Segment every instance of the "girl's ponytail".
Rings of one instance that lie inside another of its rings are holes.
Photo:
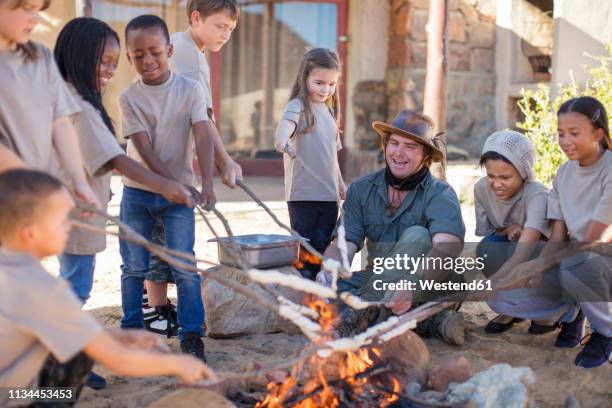
[[[600,101],[593,97],[588,96],[579,97],[573,98],[563,103],[558,110],[557,115],[573,112],[579,113],[589,118],[595,129],[602,129],[604,132],[604,136],[600,142],[600,144],[603,150],[612,150],[612,144],[610,136],[608,116],[605,107]]]

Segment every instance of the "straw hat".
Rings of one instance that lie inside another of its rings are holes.
[[[438,135],[433,136],[433,132],[434,124],[432,119],[426,115],[417,113],[407,109],[399,112],[390,124],[379,121],[372,122],[373,129],[383,138],[386,134],[395,134],[399,136],[405,137],[427,146],[432,149],[431,157],[434,162],[444,161],[445,153],[442,147],[443,143]]]

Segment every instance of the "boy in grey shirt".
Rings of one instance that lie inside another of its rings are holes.
[[[167,346],[153,335],[142,331],[106,331],[88,312],[81,310],[81,304],[64,279],[56,279],[45,271],[40,262],[43,257],[57,255],[63,251],[71,226],[68,217],[75,205],[68,191],[60,181],[45,173],[35,170],[10,170],[0,174],[0,320],[0,406],[21,405],[31,402],[21,399],[11,401],[6,388],[71,387],[76,398],[94,360],[118,375],[141,376],[173,375],[188,383],[198,382],[205,377],[214,376],[202,362],[190,356],[171,354],[159,354],[154,351],[168,352]]]
[[[207,112],[203,88],[195,81],[172,73],[168,66],[168,58],[172,55],[173,49],[165,22],[157,16],[143,15],[131,20],[126,27],[126,42],[129,60],[141,77],[122,94],[120,100],[124,136],[128,141],[127,155],[163,177],[181,182],[193,190],[199,202],[205,205],[213,205],[215,201],[212,185],[213,144],[206,131]],[[193,209],[183,205],[174,204],[145,186],[124,177],[124,190],[121,204],[120,219],[150,241],[156,217],[160,217],[164,226],[165,240],[169,248],[187,253],[193,253],[195,237],[195,217]],[[200,290],[200,278],[199,274],[172,267],[172,271],[178,288],[178,318],[181,349],[204,360],[204,347],[202,342],[204,313]],[[120,248],[123,261],[122,274],[122,304],[124,316],[120,325],[124,328],[143,328],[143,316],[141,304],[145,276],[149,266],[149,251],[144,247],[121,240]],[[194,141],[202,178],[202,192],[195,191],[195,175],[193,169],[193,149]]]

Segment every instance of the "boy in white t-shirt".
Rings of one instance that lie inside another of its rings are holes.
[[[126,43],[129,60],[141,78],[124,91],[120,98],[124,138],[128,139],[128,156],[139,162],[152,171],[164,177],[181,182],[197,193],[198,201],[204,205],[213,205],[215,201],[212,179],[214,146],[206,130],[207,114],[204,93],[200,83],[172,73],[167,64],[173,50],[165,22],[157,16],[144,15],[132,19],[126,27]],[[120,219],[150,241],[155,220],[160,217],[164,225],[165,241],[170,249],[193,254],[195,235],[195,217],[193,209],[185,205],[171,203],[162,196],[149,188],[124,177],[124,188],[121,205]],[[200,290],[200,275],[172,266],[172,273],[178,289],[178,318],[181,349],[204,360],[204,347],[202,342],[204,313]],[[122,328],[134,327],[143,328],[143,318],[141,305],[145,276],[149,268],[149,251],[142,246],[120,240],[120,248],[123,262],[122,271],[122,304],[124,316],[121,323]],[[195,176],[193,168],[193,147],[195,143],[202,180],[201,194],[195,191]]]

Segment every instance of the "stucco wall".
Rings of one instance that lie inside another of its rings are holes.
[[[593,65],[593,60],[584,54],[601,55],[606,54],[605,43],[612,41],[612,1],[592,0],[555,0],[554,20],[555,28],[555,34],[552,67],[552,83],[567,82],[570,78],[571,71],[579,82],[584,82],[586,76],[582,66],[586,64]]]

